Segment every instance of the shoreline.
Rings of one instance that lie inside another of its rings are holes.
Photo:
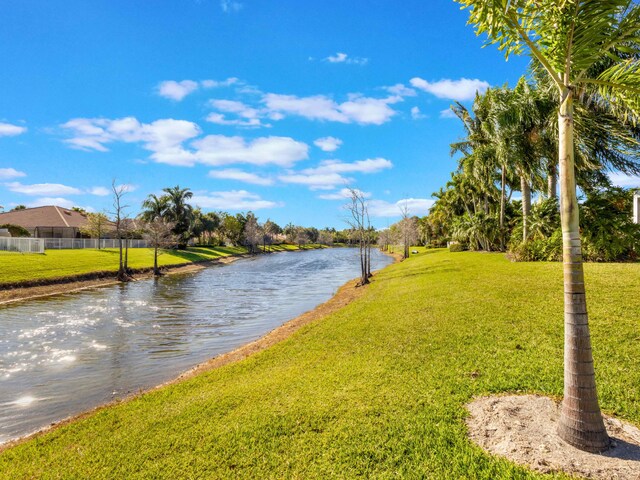
[[[169,380],[154,386],[111,401],[50,424],[38,430],[18,438],[0,444],[0,454],[6,450],[74,422],[81,420],[101,411],[133,400],[147,394],[172,385],[182,382],[208,371],[241,361],[289,338],[304,326],[316,322],[346,306],[363,295],[368,286],[357,286],[358,279],[351,279],[339,287],[334,295],[326,301],[273,329],[256,340],[240,346],[230,351],[211,358],[194,366]],[[221,263],[229,264],[245,255],[235,255],[211,261],[211,263],[227,260]],[[195,268],[176,271],[172,273],[186,273],[206,268],[206,264],[194,264]],[[388,252],[380,252],[393,258],[391,265],[402,261],[402,256]],[[74,290],[65,290],[65,292],[76,291],[117,283],[117,280],[106,284],[81,287]],[[43,296],[56,295],[53,293],[40,295]],[[10,302],[0,302],[1,305]]]
[[[41,285],[17,286],[5,289],[0,289],[0,306],[40,298],[107,286],[122,283],[115,278],[117,272],[96,272],[75,277],[64,277],[56,279],[51,279]],[[196,272],[215,264],[227,264],[248,256],[248,254],[237,254],[210,260],[165,266],[160,268],[164,275],[169,275]],[[146,280],[153,277],[153,267],[142,269],[134,270],[135,277],[132,281]]]

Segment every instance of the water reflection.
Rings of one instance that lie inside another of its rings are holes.
[[[326,300],[346,281],[358,275],[359,262],[356,249],[330,249],[276,254],[241,260],[226,266],[215,266],[194,274],[173,276],[86,291],[0,307],[0,444],[105,402],[160,383],[213,356],[226,352],[255,339],[288,320]],[[391,263],[389,257],[373,252],[371,265],[376,269]]]

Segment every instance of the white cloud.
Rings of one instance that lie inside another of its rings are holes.
[[[385,87],[383,88],[391,94],[404,97],[408,96],[413,97],[417,95],[417,92],[413,89],[405,86],[404,84],[399,83],[392,86]]]
[[[201,81],[200,83],[203,88],[215,88],[228,87],[240,83],[239,79],[235,77],[230,77],[225,80],[221,81],[212,80],[210,79]]]
[[[254,211],[262,209],[284,206],[282,203],[262,199],[259,195],[243,190],[236,190],[234,191],[227,191],[211,192],[207,194],[194,195],[191,200],[196,205],[202,208],[215,210],[236,211],[246,211],[250,210]]]
[[[25,177],[26,175],[25,173],[17,170],[13,168],[0,168],[0,180],[16,178],[21,177]]]
[[[234,125],[255,127],[264,126],[271,126],[269,125],[263,125],[260,120],[261,112],[257,109],[238,101],[219,99],[221,100],[212,100],[208,103],[213,107],[222,112],[235,114],[242,119],[227,120],[225,116],[219,113],[212,113],[207,117],[207,121],[218,124],[227,125]]]
[[[400,200],[394,203],[390,203],[382,200],[372,200],[368,202],[369,212],[372,217],[401,217],[401,211],[406,205],[408,212],[410,216],[416,215],[421,216],[426,215],[435,202],[435,200],[429,199],[423,199],[410,198]]]
[[[350,163],[346,163],[336,160],[326,160],[320,163],[319,167],[310,169],[302,170],[306,173],[364,173],[366,174],[379,172],[379,171],[393,167],[393,163],[386,159],[379,157],[378,158],[361,160]]]
[[[347,173],[362,173],[366,174],[373,173],[389,168],[393,166],[392,162],[383,158],[376,158],[357,161],[352,163],[346,163],[336,160],[326,160],[320,163],[319,167],[304,169],[300,171],[290,171],[285,174],[278,177],[281,182],[308,186],[312,190],[330,190],[340,186],[345,186],[353,182],[354,179],[341,175]]]
[[[108,151],[106,144],[118,141],[128,143],[142,143],[144,149],[152,152],[150,158],[159,163],[181,166],[192,166],[197,163],[215,166],[237,163],[245,163],[257,165],[273,164],[283,167],[291,167],[295,162],[308,158],[308,145],[288,137],[269,136],[257,138],[249,142],[239,136],[209,135],[193,141],[189,147],[185,147],[184,142],[193,139],[201,134],[200,127],[195,123],[183,120],[161,119],[145,125],[131,116],[117,120],[101,119],[73,119],[61,126],[71,132],[73,137],[64,141],[74,148],[89,150]]]
[[[70,209],[76,205],[73,201],[60,197],[41,197],[29,202],[26,206],[31,208],[36,207],[44,206],[48,206],[52,205]]]
[[[342,145],[343,141],[340,139],[333,137],[329,136],[327,137],[319,138],[314,141],[314,146],[315,145],[323,151],[327,152],[331,152],[335,151]]]
[[[334,55],[328,56],[324,60],[330,63],[339,63],[352,64],[364,66],[368,63],[368,59],[359,57],[349,57],[346,53],[338,52]]]
[[[262,124],[259,119],[239,120],[241,119],[227,119],[223,114],[212,112],[206,117],[206,121],[216,124],[221,125],[229,125],[247,127],[259,127],[263,126],[267,127],[271,125],[266,124]]]
[[[611,173],[608,175],[610,180],[613,185],[620,187],[640,188],[640,176],[629,176],[622,173],[617,172],[615,173]]]
[[[278,176],[279,180],[285,183],[304,185],[308,187],[312,190],[330,190],[342,185],[346,185],[352,182],[354,179],[346,178],[337,173],[329,173],[313,172],[311,168],[305,171],[299,172],[289,172],[286,174]]]
[[[318,195],[318,198],[322,199],[331,200],[341,200],[350,199],[352,194],[351,189],[347,188],[344,188],[334,193]],[[353,189],[364,198],[371,198],[371,193],[362,191],[358,189]]]
[[[19,126],[7,123],[0,122],[0,137],[7,136],[16,136],[25,133],[28,129],[25,127]]]
[[[298,97],[294,95],[285,95],[269,93],[263,96],[263,101],[270,113],[279,113],[283,115],[296,115],[313,120],[333,121],[343,123],[373,124],[378,125],[385,123],[397,113],[388,105],[402,101],[401,97],[393,96],[381,99],[361,96],[357,94],[350,95],[348,101],[339,104],[329,97],[322,95],[303,97]]]
[[[152,152],[151,158],[160,163],[165,163],[174,165],[191,166],[197,161],[194,155],[183,147],[183,142],[196,137],[201,133],[199,126],[192,122],[182,120],[166,119],[157,120],[149,124],[143,124],[132,116],[113,120],[100,118],[96,119],[79,118],[73,119],[62,125],[62,127],[72,132],[72,138],[65,140],[72,148],[86,150],[109,151],[105,144],[119,141],[129,143],[143,143],[144,148]]]
[[[401,99],[398,97],[391,97],[384,99],[377,99],[366,97],[352,96],[351,100],[340,104],[339,108],[342,113],[346,114],[348,118],[360,124],[369,124],[380,125],[386,122],[398,112],[389,107],[389,104],[395,103]]]
[[[61,184],[48,183],[25,185],[18,182],[5,183],[5,185],[10,191],[27,195],[42,196],[51,197],[61,195],[76,195],[81,194],[84,192],[77,188],[68,186]]]
[[[198,89],[198,83],[191,80],[184,80],[179,82],[171,80],[161,82],[158,87],[158,95],[177,101],[180,101],[188,95]]]
[[[180,101],[190,94],[201,88],[218,88],[231,86],[240,82],[239,78],[231,77],[222,81],[218,81],[209,79],[201,81],[187,80],[178,81],[170,80],[161,82],[157,88],[158,95],[176,101]]]
[[[243,7],[243,4],[233,0],[221,0],[220,5],[223,12],[227,13],[236,12],[240,11]]]
[[[440,118],[449,119],[453,119],[457,118],[457,117],[453,111],[449,108],[447,109],[441,110],[439,116]]]
[[[348,123],[349,119],[344,114],[339,111],[339,107],[337,103],[328,97],[320,95],[307,97],[298,97],[294,95],[285,95],[269,93],[263,97],[263,101],[270,111],[287,113],[288,114],[301,116],[313,120],[327,120]]]
[[[308,158],[308,144],[296,141],[289,137],[272,136],[268,137],[261,137],[249,142],[239,136],[229,137],[221,135],[208,135],[202,139],[192,142],[197,151],[193,154],[199,162],[209,165],[216,166],[237,163],[246,163],[256,165],[264,165],[271,164],[283,167],[289,167],[298,161]]]
[[[434,82],[429,82],[419,77],[415,77],[410,80],[411,86],[432,94],[439,98],[456,100],[460,101],[471,100],[475,97],[476,92],[483,93],[491,86],[488,82],[477,79],[472,79],[462,78],[458,80],[444,79]]]
[[[88,192],[93,195],[100,196],[107,196],[111,194],[111,190],[107,188],[103,187],[94,187],[88,190]]]
[[[422,114],[419,108],[420,107],[415,106],[411,108],[411,117],[414,119],[421,119],[426,118],[426,115]]]
[[[236,169],[225,169],[221,170],[213,170],[209,172],[208,176],[212,178],[221,179],[227,179],[241,181],[247,183],[266,186],[271,185],[274,183],[273,179],[264,177],[251,173]]]

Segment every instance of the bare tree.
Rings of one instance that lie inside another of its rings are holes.
[[[389,229],[388,228],[382,230],[378,232],[378,245],[381,251],[387,251],[389,250],[389,246],[391,242],[391,233]]]
[[[244,236],[244,244],[249,248],[249,253],[253,254],[257,252],[258,246],[261,242],[263,234],[258,222],[257,218],[252,212],[248,212],[246,216],[246,221],[243,232]]]
[[[112,181],[113,203],[114,210],[112,213],[114,217],[114,226],[118,240],[119,250],[119,268],[117,276],[117,279],[121,281],[129,281],[130,279],[126,269],[123,252],[123,238],[127,216],[126,209],[129,207],[123,203],[124,197],[128,191],[127,185],[117,185],[115,179]]]
[[[153,271],[155,276],[160,276],[161,272],[158,266],[158,257],[160,254],[160,249],[167,248],[178,244],[178,236],[173,233],[173,229],[175,228],[175,224],[160,217],[157,217],[152,220],[144,224],[144,237],[154,249],[154,262]]]
[[[409,250],[411,246],[417,243],[418,239],[418,227],[417,218],[409,216],[408,205],[406,201],[400,208],[402,219],[399,223],[400,241],[403,247],[403,258],[405,259],[409,257]]]
[[[361,275],[359,285],[361,286],[369,283],[369,279],[371,275],[371,264],[370,260],[372,232],[368,210],[368,206],[364,194],[360,191],[353,188],[349,188],[349,195],[350,203],[344,207],[350,212],[350,217],[346,221],[349,225],[354,233],[356,241],[358,245],[360,257]]]

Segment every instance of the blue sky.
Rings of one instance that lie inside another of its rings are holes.
[[[195,203],[205,210],[254,211],[260,219],[311,226],[344,228],[343,191],[349,185],[367,194],[375,226],[384,226],[398,219],[398,202],[407,204],[413,214],[424,215],[431,202],[431,194],[446,182],[456,163],[449,157],[449,144],[463,134],[458,121],[445,114],[454,99],[469,104],[476,89],[516,82],[526,69],[527,58],[511,58],[508,63],[494,47],[485,48],[466,23],[466,13],[449,0],[325,0],[316,3],[297,0],[158,0],[150,3],[119,0],[68,0],[64,2],[27,0],[0,3],[0,88],[0,204],[7,210],[18,204],[78,206],[97,211],[112,209],[109,191],[112,180],[132,186],[126,198],[134,215],[147,195],[175,185],[192,188]]]

